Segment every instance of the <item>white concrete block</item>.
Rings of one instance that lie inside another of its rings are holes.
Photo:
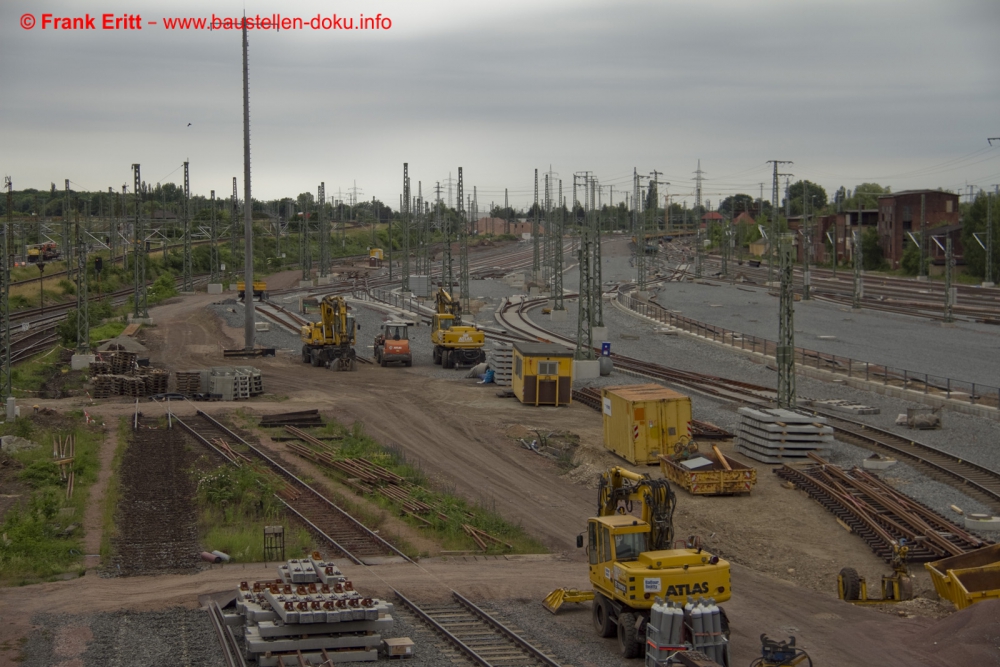
[[[550,314],[550,320],[554,322],[561,322],[566,321],[567,317],[567,313],[566,309],[558,310],[553,309]]]
[[[220,283],[209,283],[207,286],[207,294],[223,294],[223,285]]]
[[[265,332],[270,331],[270,322],[255,322],[255,330],[261,332]]]
[[[600,377],[600,367],[599,360],[596,359],[592,360],[574,360],[573,365],[573,377],[574,381],[578,380],[593,379]]]
[[[301,288],[310,288],[314,286],[313,281],[311,280],[300,280],[298,286]]]
[[[96,360],[96,355],[90,354],[74,354],[71,358],[71,370],[82,370],[88,368],[90,364]]]
[[[321,276],[316,278],[316,282],[317,286],[326,286],[331,284],[331,276]]]
[[[992,532],[996,531],[1000,531],[1000,517],[978,514],[965,515],[965,526],[967,529]]]

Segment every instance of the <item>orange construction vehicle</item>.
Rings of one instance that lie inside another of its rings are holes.
[[[412,365],[412,358],[408,338],[408,332],[409,322],[393,321],[382,325],[382,331],[375,337],[373,346],[375,361],[384,367],[393,362],[398,362],[408,367]]]

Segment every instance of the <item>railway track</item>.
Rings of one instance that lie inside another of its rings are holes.
[[[194,416],[173,417],[192,437],[230,462],[239,464],[245,461],[261,463],[286,485],[277,496],[289,510],[323,538],[338,553],[358,564],[364,564],[366,560],[398,557],[408,562],[413,562],[407,556],[306,483],[262,450],[244,440],[225,426],[199,409]]]
[[[419,605],[397,591],[393,591],[404,606],[455,648],[465,657],[480,667],[560,667],[560,663],[552,656],[522,637],[517,630],[505,625],[458,593],[452,592],[452,602]]]

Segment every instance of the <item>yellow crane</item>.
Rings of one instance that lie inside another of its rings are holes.
[[[314,366],[324,366],[337,370],[356,370],[356,353],[353,346],[356,342],[356,331],[360,329],[353,316],[349,314],[345,299],[341,296],[327,295],[320,303],[320,320],[303,326],[299,335],[303,341],[302,358],[304,363],[310,363]]]
[[[596,632],[603,637],[618,636],[620,651],[625,658],[639,657],[645,644],[645,626],[650,620],[650,611],[657,599],[683,606],[691,596],[722,602],[731,598],[730,567],[728,562],[703,550],[699,538],[691,538],[678,548],[673,544],[674,532],[672,520],[676,499],[667,479],[653,479],[647,474],[638,474],[621,467],[612,467],[601,475],[597,516],[588,519],[586,545],[592,590],[557,589],[548,595],[543,604],[554,614],[564,602],[593,601],[592,616]],[[637,503],[641,506],[640,518],[628,512]],[[722,634],[728,634],[727,624],[721,610]],[[578,535],[577,546],[584,547],[584,536]]]
[[[444,288],[440,288],[436,295],[436,312],[432,317],[432,325],[431,340],[434,345],[433,358],[435,364],[440,364],[445,368],[455,368],[459,366],[470,366],[486,361],[485,346],[485,334],[474,326],[463,325],[462,321],[461,304],[450,295]]]

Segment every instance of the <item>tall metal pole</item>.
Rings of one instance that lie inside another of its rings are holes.
[[[134,302],[133,315],[134,319],[148,318],[148,312],[147,293],[145,276],[146,270],[146,258],[145,235],[141,219],[142,195],[140,165],[136,163],[132,165],[134,176],[135,217],[133,231],[133,252],[134,286],[133,298]]]
[[[82,355],[90,354],[89,326],[89,310],[87,264],[87,254],[85,240],[81,235],[79,221],[75,225],[75,244],[77,248],[77,274],[76,278],[77,296],[77,306],[76,310],[77,322],[77,342],[76,353]]]
[[[459,277],[462,313],[471,313],[471,305],[469,279],[469,260],[468,256],[469,214],[474,211],[472,203],[466,210],[461,209],[461,197],[459,198],[460,206],[458,213],[458,231],[460,256]],[[458,167],[458,191],[461,195],[463,188],[463,167]]]
[[[601,220],[600,215],[596,208],[596,195],[598,184],[596,177],[591,179],[590,200],[590,206],[592,213],[592,221],[594,226],[593,247],[594,257],[592,269],[593,288],[591,296],[594,301],[594,312],[591,317],[595,319],[594,326],[604,328],[603,316],[602,277],[601,232],[600,234]]]
[[[536,167],[534,171],[534,214],[532,228],[533,254],[532,273],[532,280],[537,282],[540,272],[540,257],[539,234],[539,209],[538,178],[538,171]]]
[[[555,246],[553,260],[553,279],[552,286],[553,312],[561,312],[564,317],[565,311],[563,292],[563,240],[565,223],[564,218],[564,208],[562,204],[562,181],[560,178],[558,186],[558,211],[556,217]]]
[[[230,272],[235,276],[238,269],[238,254],[237,231],[239,227],[239,223],[237,219],[238,205],[238,192],[237,177],[233,177],[230,217],[230,255],[231,263]]]
[[[409,260],[410,250],[409,245],[411,230],[412,219],[411,210],[411,196],[410,179],[408,173],[408,163],[403,163],[403,178],[402,215],[401,225],[402,229],[402,250],[403,254],[402,261],[402,292],[410,292],[409,276],[410,278],[410,267]],[[449,285],[448,289],[449,293],[451,289]]]
[[[183,290],[189,292],[194,291],[192,271],[191,221],[190,211],[189,163],[186,159],[183,164],[184,176],[184,201],[183,224],[183,279],[182,277]]]
[[[792,409],[796,408],[795,366],[794,351],[794,297],[792,249],[790,235],[782,235],[779,245],[780,273],[780,292],[779,337],[776,353],[776,359],[778,370],[778,381],[777,402],[779,408]]]
[[[778,189],[779,167],[780,164],[791,164],[791,161],[779,160],[769,160],[768,163],[773,163],[772,205],[772,213],[770,223],[770,233],[767,246],[768,260],[768,283],[773,282],[773,269],[775,253],[775,244],[777,235],[778,223],[778,201],[779,193]]]
[[[987,192],[987,232],[986,236],[987,240],[986,246],[986,262],[984,282],[987,286],[993,286],[993,235],[992,212],[993,205],[992,203],[993,193]]]
[[[254,263],[253,259],[252,200],[250,162],[249,94],[248,71],[248,52],[246,20],[244,15],[242,35],[243,69],[243,136],[244,168],[244,275],[245,295],[244,299],[245,311],[244,333],[245,337],[245,351],[252,351],[255,346],[255,318],[253,296]]]
[[[807,181],[803,180],[803,245],[803,300],[811,300],[810,254],[812,249],[812,220],[806,214],[806,204],[808,200],[807,187],[808,189]]]
[[[592,274],[590,265],[593,257],[592,242],[592,212],[585,212],[584,219],[578,219],[580,226],[580,247],[578,252],[579,282],[577,337],[574,358],[580,360],[590,360],[594,359],[593,346],[593,314],[592,310],[593,302],[592,295],[593,285]],[[574,175],[574,191],[576,178]]]
[[[330,257],[331,233],[329,222],[326,215],[325,202],[325,182],[321,182],[318,187],[317,193],[318,207],[317,211],[318,221],[319,243],[319,262],[317,274],[320,278],[328,275],[329,271]]]
[[[445,235],[445,239],[442,269],[442,281],[446,291],[451,295],[453,288],[452,253],[451,247],[453,226],[449,214],[444,219]],[[461,203],[463,199],[462,186],[462,182],[460,178],[458,185],[457,209],[461,210]]]
[[[926,194],[921,194],[921,233],[920,250],[919,275],[926,278],[928,274],[927,241],[926,212]]]
[[[66,264],[67,273],[71,274],[73,269],[72,264],[73,251],[70,233],[70,210],[71,206],[70,183],[70,179],[65,179],[64,201],[62,221],[62,248]]]
[[[9,305],[10,271],[9,262],[9,253],[10,245],[8,240],[12,223],[12,177],[5,177],[5,184],[7,191],[7,211],[6,222],[0,234],[0,291],[0,335],[2,339],[0,343],[0,402],[6,403],[6,399],[12,394],[11,375],[11,363]]]
[[[945,297],[944,322],[949,323],[954,321],[953,313],[954,297],[952,283],[952,269],[954,261],[952,246],[952,239],[950,235],[946,237],[945,268]]]
[[[859,206],[859,229],[853,233],[853,298],[852,307],[860,310],[863,297],[863,281],[862,277],[863,253],[861,241],[860,220],[860,203]]]
[[[211,190],[211,210],[210,233],[211,240],[210,251],[210,282],[215,283],[219,283],[221,279],[220,274],[220,264],[218,244],[217,202],[215,190]]]
[[[635,239],[636,254],[637,290],[641,292],[646,291],[646,239],[645,218],[640,211],[639,177],[634,167],[633,174],[633,227]]]

